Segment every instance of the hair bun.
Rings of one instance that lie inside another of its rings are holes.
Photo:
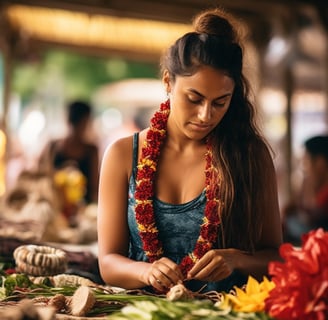
[[[225,38],[228,42],[239,42],[239,38],[237,34],[236,28],[234,26],[234,22],[232,17],[225,12],[219,9],[210,9],[212,10],[207,10],[199,14],[194,18],[193,23],[194,30],[198,33],[203,33],[207,34],[214,35]]]

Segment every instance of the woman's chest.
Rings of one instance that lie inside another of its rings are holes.
[[[175,204],[181,204],[186,203],[196,198],[205,188],[205,162],[202,157],[198,158],[177,157],[168,161],[160,162],[158,168],[156,175],[155,188],[155,194],[157,198],[165,202]]]

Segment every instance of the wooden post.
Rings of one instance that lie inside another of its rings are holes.
[[[286,170],[288,173],[286,176],[287,182],[286,180],[287,187],[288,199],[290,199],[292,195],[293,188],[292,184],[293,162],[293,141],[292,130],[293,132],[292,123],[292,119],[293,115],[292,108],[292,99],[294,83],[293,81],[293,77],[290,65],[287,65],[285,71],[284,78],[285,76],[285,91],[287,100],[286,113],[286,121],[287,125],[286,138],[286,146],[285,150],[286,154]]]

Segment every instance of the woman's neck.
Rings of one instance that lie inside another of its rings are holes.
[[[180,153],[188,152],[191,150],[193,150],[206,147],[206,141],[205,139],[201,140],[197,140],[193,139],[190,138],[181,131],[174,123],[172,125],[170,122],[170,118],[169,118],[167,126],[167,134],[165,142],[165,147]]]

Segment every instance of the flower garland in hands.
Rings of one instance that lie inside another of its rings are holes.
[[[161,242],[158,237],[159,233],[156,223],[153,205],[155,175],[160,154],[161,147],[166,137],[166,130],[168,118],[170,111],[170,102],[168,100],[160,105],[160,110],[155,113],[150,122],[150,125],[144,145],[141,152],[141,158],[139,161],[137,171],[135,197],[136,201],[135,210],[137,224],[143,247],[149,262],[154,262],[164,255],[163,247]],[[205,156],[206,163],[205,172],[206,194],[206,204],[204,212],[203,222],[200,228],[200,233],[193,251],[184,257],[179,265],[181,270],[185,277],[188,272],[199,259],[208,251],[214,247],[218,241],[218,234],[221,217],[222,204],[220,200],[220,188],[221,178],[217,169],[213,164],[213,160],[212,147],[210,141],[212,139],[207,139],[207,150]]]

